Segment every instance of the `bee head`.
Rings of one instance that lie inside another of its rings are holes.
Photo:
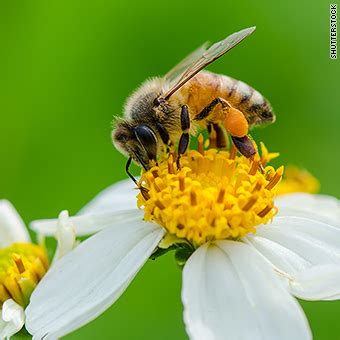
[[[137,125],[131,123],[127,121],[122,120],[117,122],[115,127],[112,133],[112,139],[115,146],[118,150],[127,155],[131,157],[134,161],[145,169],[149,169],[149,165],[151,160],[156,160],[157,154],[157,139],[156,135],[152,129],[148,126],[143,124]]]

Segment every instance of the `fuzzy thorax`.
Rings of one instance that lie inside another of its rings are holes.
[[[219,151],[214,148],[203,150],[202,139],[199,143],[199,151],[189,150],[181,159],[181,169],[177,170],[172,157],[167,160],[160,161],[157,166],[142,174],[141,185],[148,190],[148,195],[138,194],[138,207],[144,207],[144,218],[148,221],[155,221],[161,225],[171,234],[181,239],[185,239],[196,247],[210,240],[229,239],[237,239],[250,232],[255,233],[258,225],[268,223],[275,215],[277,210],[274,205],[274,194],[272,190],[281,179],[283,171],[283,166],[275,170],[271,167],[266,167],[263,173],[259,171],[260,158],[257,154],[253,161],[241,156],[237,156],[234,151]]]

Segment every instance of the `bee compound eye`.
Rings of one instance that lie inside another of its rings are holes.
[[[145,125],[140,125],[136,127],[135,126],[134,131],[135,135],[137,139],[146,152],[150,160],[151,159],[156,159],[157,149],[157,139],[155,134],[152,129]]]

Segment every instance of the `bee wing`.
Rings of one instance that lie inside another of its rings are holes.
[[[179,70],[183,70],[182,73],[177,76],[177,80],[172,84],[170,83],[169,87],[166,91],[162,97],[165,99],[167,99],[193,77],[199,72],[211,63],[223,55],[237,45],[248,36],[255,31],[256,27],[249,27],[238,32],[234,33],[223,40],[218,42],[214,44],[207,50],[201,48],[195,51],[181,62],[179,65],[175,66],[175,68],[169,72],[170,74],[175,70],[177,74]],[[185,70],[183,67],[184,65],[188,67]]]
[[[210,43],[206,42],[203,45],[198,48],[188,55],[169,71],[164,77],[165,82],[170,85],[169,86],[169,87],[173,86],[186,69],[194,62],[203,55],[204,52],[206,51],[209,44]]]

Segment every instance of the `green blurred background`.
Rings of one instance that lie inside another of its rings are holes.
[[[32,219],[56,216],[60,210],[66,208],[75,213],[98,192],[115,181],[126,178],[124,171],[124,158],[111,146],[110,135],[112,115],[121,113],[125,97],[147,77],[164,73],[184,56],[206,40],[217,41],[232,32],[251,25],[257,25],[257,32],[229,54],[211,66],[210,70],[231,75],[254,86],[269,98],[279,117],[274,125],[253,134],[257,141],[263,140],[272,150],[281,152],[281,163],[294,163],[305,167],[320,179],[322,192],[340,197],[339,175],[340,171],[339,148],[340,101],[339,96],[340,74],[339,61],[329,59],[329,3],[325,1],[241,1],[209,0],[160,2],[133,0],[128,1],[108,0],[9,1],[1,0],[0,8],[0,196],[11,200],[28,223]],[[70,335],[68,339],[112,338],[123,339],[186,339],[181,313],[182,309],[180,298],[181,274],[170,255],[146,265],[119,301],[95,321]],[[309,303],[303,303],[316,339],[340,339],[340,302]]]

